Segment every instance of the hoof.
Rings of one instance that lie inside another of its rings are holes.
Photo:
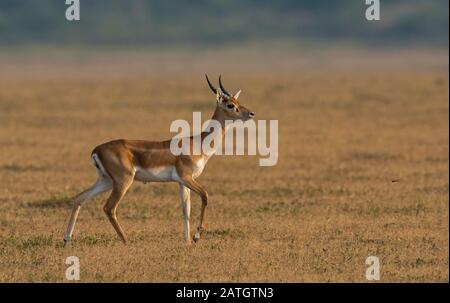
[[[195,242],[199,242],[198,241],[200,238],[200,233],[197,232],[193,237],[193,241]]]
[[[64,239],[64,247],[70,247],[71,245],[71,241],[70,240]]]

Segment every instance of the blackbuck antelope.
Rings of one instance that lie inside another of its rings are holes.
[[[108,142],[95,147],[91,155],[92,160],[97,170],[98,178],[93,186],[74,197],[72,212],[64,238],[65,244],[69,244],[81,206],[101,193],[112,190],[105,204],[103,209],[121,240],[126,243],[127,239],[117,219],[116,211],[119,203],[135,179],[142,182],[179,182],[179,192],[184,218],[184,238],[189,244],[190,240],[190,229],[189,225],[190,211],[190,191],[192,190],[200,196],[202,200],[199,224],[193,240],[198,241],[205,228],[204,224],[206,208],[208,203],[208,193],[196,180],[203,170],[209,158],[214,152],[206,154],[202,151],[199,155],[185,154],[175,155],[170,151],[171,140],[159,142],[120,139]],[[220,140],[222,139],[229,124],[225,121],[245,121],[254,117],[254,113],[240,104],[237,100],[241,91],[233,95],[224,88],[220,76],[218,89],[213,86],[206,75],[207,84],[216,96],[217,102],[215,110],[211,120],[215,120],[221,125]],[[200,136],[201,143],[210,131],[204,131],[198,135],[189,137],[190,146]]]

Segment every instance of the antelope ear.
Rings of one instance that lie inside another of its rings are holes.
[[[239,90],[233,97],[236,99],[238,99],[242,91],[243,90]]]

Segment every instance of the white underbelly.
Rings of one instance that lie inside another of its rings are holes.
[[[143,182],[160,182],[179,181],[179,177],[176,171],[175,166],[166,166],[164,167],[157,167],[149,168],[145,169],[140,167],[135,167],[135,180]]]

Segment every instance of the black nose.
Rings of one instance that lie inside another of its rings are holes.
[[[249,112],[249,117],[252,118],[253,118],[255,114],[253,113],[255,112]]]

